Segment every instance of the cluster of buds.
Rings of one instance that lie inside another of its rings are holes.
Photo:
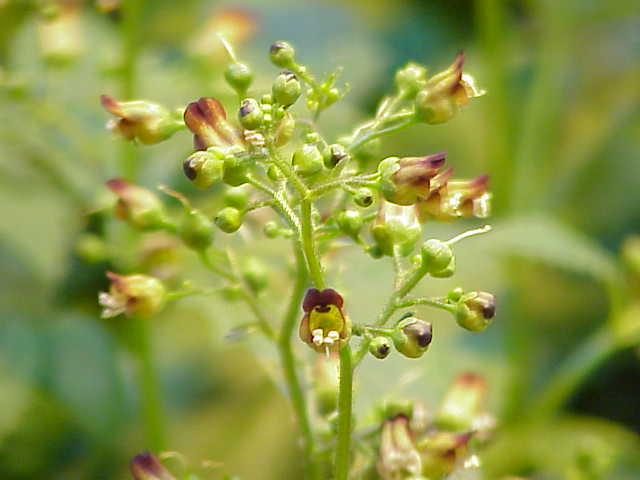
[[[482,218],[489,216],[491,195],[487,183],[489,178],[486,174],[470,180],[451,180],[452,168],[443,169],[446,153],[440,153],[422,157],[413,157],[403,158],[391,157],[382,161],[377,169],[380,174],[380,190],[386,201],[399,205],[415,205],[420,222],[428,219],[445,220],[473,217]]]
[[[410,409],[405,408],[401,413],[397,413],[397,409],[387,410],[387,417],[383,422],[381,433],[377,470],[383,480],[414,480],[421,479],[438,480],[446,477],[457,469],[464,468],[465,464],[477,466],[479,461],[476,455],[470,455],[469,451],[472,441],[484,439],[494,426],[490,416],[482,409],[486,394],[485,380],[474,374],[467,373],[458,377],[447,392],[439,413],[433,418],[425,417],[419,404]]]
[[[344,301],[341,295],[333,289],[320,290],[312,288],[307,291],[302,306],[304,315],[300,324],[299,333],[301,340],[318,352],[339,350],[342,343],[348,339],[351,332],[350,321],[343,308]]]

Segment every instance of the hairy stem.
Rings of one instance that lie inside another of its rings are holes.
[[[340,374],[338,404],[338,422],[337,443],[335,461],[335,476],[336,480],[347,480],[350,466],[351,437],[352,423],[352,391],[353,387],[352,382],[353,371],[352,366],[352,353],[349,344],[345,344],[340,351]]]

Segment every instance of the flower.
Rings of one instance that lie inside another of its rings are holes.
[[[415,104],[417,117],[420,121],[430,124],[444,123],[454,117],[460,108],[468,103],[469,99],[483,95],[484,91],[477,88],[474,79],[469,75],[463,73],[464,53],[460,51],[454,61],[447,69],[429,78],[424,87],[416,96]]]
[[[161,310],[166,300],[166,290],[161,281],[154,277],[142,274],[122,275],[107,271],[107,276],[111,282],[109,292],[99,292],[99,304],[103,307],[102,318],[111,318],[123,313],[129,316],[138,315],[144,317],[152,316]]]
[[[403,480],[418,477],[422,471],[422,463],[420,455],[416,448],[414,435],[410,427],[410,423],[407,416],[400,414],[385,421],[382,428],[379,455],[379,460],[377,466],[378,471],[383,480]]]
[[[132,184],[121,178],[115,178],[106,183],[107,187],[119,198],[116,205],[116,214],[119,218],[128,222],[131,226],[142,229],[148,230],[159,229],[166,225],[167,219],[163,205],[157,196],[148,189]]]
[[[483,417],[481,411],[487,392],[487,385],[485,379],[481,376],[475,373],[467,372],[458,376],[447,391],[443,400],[435,421],[440,428],[453,431],[465,431],[476,430]]]
[[[397,350],[404,355],[410,358],[419,358],[427,351],[432,339],[432,327],[430,323],[411,316],[400,321],[393,330],[392,339]]]
[[[485,329],[489,324],[495,315],[496,307],[496,299],[493,294],[485,292],[471,292],[461,297],[457,306],[455,314],[457,323],[462,327],[468,330],[477,332]]]
[[[446,169],[431,180],[432,189],[426,198],[419,198],[415,205],[421,222],[430,218],[440,220],[450,220],[462,217],[467,218],[471,217],[484,218],[490,215],[491,194],[488,190],[489,175],[482,175],[470,180],[449,180],[453,169]]]
[[[300,324],[299,333],[301,340],[317,351],[335,351],[350,336],[350,322],[343,309],[343,298],[339,293],[330,288],[322,290],[311,288],[306,293],[302,306],[305,313]]]
[[[210,147],[242,148],[244,143],[240,132],[227,121],[226,112],[220,101],[214,98],[206,97],[202,97],[197,101],[190,103],[186,108],[184,114],[184,121],[187,126],[194,134],[194,146],[196,150],[204,150]]]
[[[107,122],[107,128],[127,140],[137,140],[146,145],[155,144],[168,138],[184,126],[180,119],[173,115],[161,105],[142,100],[128,101],[120,101],[108,95],[101,95],[101,104],[107,111],[117,117]]]
[[[458,433],[442,431],[438,431],[428,434],[421,438],[417,443],[416,447],[419,452],[422,464],[422,474],[429,479],[438,480],[444,478],[454,470],[467,456],[468,446],[469,442],[473,436],[473,432]]]
[[[412,205],[420,198],[427,198],[431,190],[431,181],[438,173],[440,169],[444,164],[446,156],[446,152],[442,152],[422,157],[410,157],[399,159],[395,157],[387,158],[381,162],[378,169],[381,174],[381,190],[386,200],[397,205]]]
[[[149,452],[144,452],[134,457],[130,463],[130,470],[135,480],[175,480],[175,478],[162,464],[155,455]]]

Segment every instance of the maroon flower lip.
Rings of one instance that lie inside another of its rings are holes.
[[[186,108],[184,114],[184,120],[186,125],[194,134],[194,142],[196,149],[204,150],[208,147],[215,146],[226,146],[243,145],[239,132],[232,126],[228,123],[226,112],[220,101],[214,98],[207,97],[203,97],[198,100],[189,104]]]
[[[344,301],[342,297],[338,292],[333,289],[329,288],[323,290],[319,290],[315,288],[310,288],[306,293],[303,303],[303,312],[310,312],[315,307],[327,307],[330,305],[334,305],[342,309]],[[328,311],[328,307],[323,310],[318,309],[318,311],[324,312]]]

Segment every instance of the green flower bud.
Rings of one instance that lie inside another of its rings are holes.
[[[353,195],[353,199],[355,204],[359,206],[364,208],[368,207],[372,205],[374,200],[374,196],[372,190],[366,187],[360,187]]]
[[[482,331],[488,326],[495,315],[496,305],[496,300],[494,295],[486,292],[471,292],[461,298],[457,306],[455,314],[458,325],[468,330],[476,332]]]
[[[375,244],[371,245],[366,248],[366,253],[367,253],[374,259],[379,259],[383,257],[384,253],[379,245]]]
[[[369,351],[375,358],[382,359],[386,358],[390,352],[391,348],[391,343],[389,339],[383,336],[379,336],[372,339],[369,345]]]
[[[357,238],[363,225],[363,220],[362,216],[360,212],[355,210],[346,210],[339,213],[336,218],[337,223],[341,231],[346,234],[353,238]]]
[[[397,71],[395,77],[395,82],[398,89],[403,95],[406,98],[411,98],[415,96],[417,92],[425,86],[426,80],[427,69],[423,66],[413,62],[410,62]]]
[[[268,283],[268,272],[263,263],[257,257],[248,257],[245,261],[242,270],[242,277],[251,290],[256,294],[265,289]]]
[[[249,202],[249,198],[246,190],[242,187],[237,187],[235,188],[230,188],[226,189],[224,193],[223,200],[225,206],[233,207],[242,210],[247,207]]]
[[[151,276],[139,274],[127,275],[119,275],[112,272],[107,272],[107,276],[111,282],[109,293],[102,291],[99,295],[99,304],[103,307],[102,318],[110,318],[123,313],[129,316],[137,315],[143,317],[149,317],[159,312],[164,305],[166,298],[166,289],[160,280]]]
[[[209,187],[216,182],[222,179],[224,171],[224,161],[216,157],[213,153],[205,151],[197,151],[188,157],[183,164],[183,170],[188,179],[198,188],[204,189]]]
[[[324,162],[321,154],[317,146],[310,144],[303,144],[299,149],[295,151],[292,161],[294,168],[299,175],[306,176],[310,176],[319,172],[323,169]]]
[[[338,393],[339,385],[339,359],[336,354],[328,355],[317,355],[313,368],[313,389],[315,394],[316,404],[320,415],[327,416],[334,412],[337,408]]]
[[[469,431],[474,430],[474,420],[482,413],[481,408],[486,396],[487,387],[484,378],[478,375],[471,373],[466,373],[457,377],[453,384],[449,388],[441,405],[440,410],[437,415],[435,421],[439,428],[450,431]]]
[[[447,298],[449,302],[455,303],[459,302],[460,298],[463,296],[464,292],[462,288],[458,287],[456,287],[448,293]]]
[[[333,144],[329,146],[329,154],[325,158],[325,166],[330,169],[333,168],[346,159],[348,159],[349,155],[344,146],[337,144]]]
[[[187,211],[180,227],[179,233],[182,240],[188,247],[197,250],[203,250],[209,247],[212,243],[214,234],[213,229],[213,224],[205,214],[196,209],[191,209]]]
[[[428,273],[432,274],[440,272],[446,269],[451,263],[453,259],[453,252],[450,246],[445,242],[435,239],[429,239],[422,246],[421,252],[423,265]]]
[[[427,351],[432,339],[432,328],[431,324],[422,320],[412,317],[408,317],[398,323],[394,329],[392,334],[392,338],[395,348],[404,355],[410,358],[419,358]]]
[[[229,65],[225,70],[224,75],[227,82],[234,90],[241,94],[247,91],[253,80],[253,73],[248,65],[237,62]]]
[[[455,257],[453,257],[450,262],[448,266],[445,269],[431,273],[431,276],[435,278],[447,278],[451,277],[455,273],[456,265],[456,261]]]
[[[285,112],[276,129],[274,136],[274,142],[276,146],[280,147],[285,145],[292,139],[295,129],[296,122],[293,116],[289,112]]]
[[[229,154],[224,157],[224,169],[223,182],[228,185],[236,187],[247,183],[247,174],[250,166],[240,158],[233,154]]]
[[[130,470],[134,480],[175,480],[175,478],[152,453],[146,452],[135,456],[130,463]]]
[[[243,218],[242,212],[236,208],[230,207],[226,207],[219,211],[214,220],[217,227],[224,232],[228,233],[232,233],[238,230],[242,224]]]
[[[263,112],[260,106],[256,100],[252,98],[248,98],[243,100],[240,108],[238,114],[239,121],[244,128],[250,130],[258,129],[262,125],[263,119]]]
[[[292,45],[286,42],[282,41],[277,41],[272,44],[270,48],[270,58],[273,64],[281,68],[291,68],[291,66],[295,65],[295,50]]]
[[[410,255],[421,235],[421,229],[420,225],[417,221],[413,207],[407,207],[399,206],[382,201],[379,213],[371,228],[372,235],[384,254],[392,257],[396,248],[399,254],[403,256]]]
[[[272,87],[273,98],[275,102],[284,106],[287,107],[295,103],[300,96],[302,91],[301,84],[296,75],[291,72],[282,72],[275,80]]]
[[[274,221],[269,221],[263,226],[263,231],[266,237],[271,239],[276,238],[281,234],[281,230],[277,223]]]
[[[107,182],[107,187],[118,197],[118,201],[116,205],[116,215],[120,218],[128,222],[131,226],[145,230],[154,230],[162,228],[167,225],[167,217],[163,205],[157,196],[152,192],[142,187],[131,184],[123,179],[116,178]]]
[[[279,168],[274,165],[269,165],[266,172],[269,179],[275,182],[281,179],[282,178],[282,174],[279,169]]]

